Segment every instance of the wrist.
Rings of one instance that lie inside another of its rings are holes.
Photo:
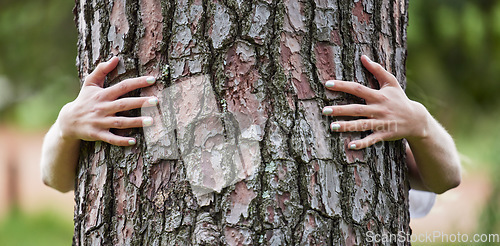
[[[71,108],[72,102],[70,102],[63,106],[54,125],[55,125],[58,133],[58,136],[63,140],[73,140],[77,139],[75,136],[74,132],[72,130],[71,123],[69,122],[72,117],[69,115],[72,110]]]
[[[433,120],[433,119],[432,115],[428,112],[424,105],[418,102],[412,101],[411,100],[413,111],[414,117],[416,120],[414,121],[419,123],[414,124],[414,128],[412,132],[409,136],[406,137],[408,141],[423,140],[427,138],[430,134],[431,125]]]

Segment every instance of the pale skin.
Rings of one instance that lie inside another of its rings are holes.
[[[380,141],[391,141],[405,138],[408,143],[406,147],[407,159],[411,188],[441,193],[459,185],[461,180],[459,156],[452,138],[447,132],[429,113],[424,106],[407,98],[395,77],[378,64],[363,56],[361,60],[364,66],[376,77],[380,84],[380,90],[371,89],[354,82],[333,80],[325,82],[325,87],[330,90],[348,93],[364,99],[367,105],[356,105],[328,106],[323,109],[323,114],[330,116],[357,116],[365,118],[351,121],[332,122],[331,130],[338,132],[371,130],[373,133],[362,139],[353,141],[347,145],[352,149],[361,149],[366,148]],[[107,62],[102,63],[87,77],[77,98],[63,107],[56,122],[46,135],[42,149],[42,158],[41,162],[42,178],[45,184],[62,192],[74,189],[75,174],[81,140],[94,141],[101,141],[120,146],[130,146],[136,143],[136,139],[116,135],[110,132],[111,128],[131,128],[152,125],[152,119],[147,117],[117,117],[115,113],[146,106],[155,106],[159,99],[152,97],[118,98],[132,90],[149,86],[155,81],[152,77],[142,77],[125,80],[108,88],[103,88],[104,78],[118,65],[118,58],[113,58]]]

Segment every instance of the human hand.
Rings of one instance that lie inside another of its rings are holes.
[[[326,82],[325,87],[330,90],[348,93],[364,99],[367,105],[356,104],[333,106],[328,106],[323,108],[323,114],[329,116],[350,116],[363,117],[365,118],[349,121],[341,121],[333,122],[330,126],[332,131],[341,132],[366,131],[370,130],[374,132],[362,139],[353,141],[348,144],[350,149],[360,149],[368,147],[380,141],[391,141],[406,138],[409,140],[417,138],[424,138],[427,134],[428,120],[430,115],[424,106],[417,102],[412,101],[408,98],[395,77],[384,69],[381,65],[372,61],[366,56],[362,56],[361,61],[368,71],[372,73],[378,81],[380,85],[380,90],[372,89],[355,82],[351,82],[332,80]]]
[[[113,56],[109,61],[99,64],[93,72],[86,77],[78,97],[73,101],[65,105],[61,110],[57,122],[59,124],[61,137],[65,139],[80,139],[88,141],[103,141],[114,145],[123,146],[128,146],[133,145],[137,142],[134,138],[118,136],[110,132],[110,128],[122,129],[149,126],[153,124],[152,117],[128,117],[116,116],[116,113],[138,108],[157,105],[159,100],[155,97],[130,97],[117,99],[121,96],[136,89],[146,87],[151,85],[155,82],[155,78],[146,76],[135,78],[127,79],[107,88],[102,88],[107,74],[117,66],[119,59]]]

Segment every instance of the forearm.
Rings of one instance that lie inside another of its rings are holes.
[[[437,193],[442,193],[459,185],[461,180],[459,155],[452,138],[448,133],[427,111],[424,106],[418,104],[417,108],[423,112],[422,133],[417,136],[407,138],[410,148],[408,158],[410,173],[413,179],[420,179],[420,182],[412,182],[417,189],[422,188]],[[411,170],[412,165],[416,166],[416,170]],[[414,160],[410,159],[413,155]]]
[[[74,189],[75,173],[79,155],[80,139],[63,138],[60,130],[59,121],[56,121],[45,136],[42,149],[41,168],[42,179],[44,184],[62,192],[66,192]]]

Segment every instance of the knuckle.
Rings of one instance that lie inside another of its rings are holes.
[[[113,120],[112,124],[114,128],[121,128],[123,125],[123,121],[119,119],[114,119],[116,120]]]
[[[355,108],[355,113],[358,115],[362,115],[365,111],[364,107],[360,106]]]
[[[99,138],[99,134],[96,132],[90,132],[89,134],[89,138],[92,140],[98,140]]]
[[[386,109],[381,109],[379,110],[379,114],[383,116],[384,117],[388,116],[390,114],[390,110],[389,110],[385,108]]]
[[[116,105],[116,109],[120,112],[122,111],[126,108],[126,104],[122,101],[117,101],[115,107]]]
[[[364,130],[369,129],[369,123],[365,121],[365,122],[362,123],[362,129],[366,129]]]
[[[336,115],[341,115],[343,111],[342,107],[335,107],[333,110],[333,114]]]
[[[389,100],[389,99],[386,95],[380,94],[378,96],[378,100],[381,102],[388,102]]]
[[[99,113],[103,111],[103,106],[100,104],[95,104],[97,105],[93,105],[90,110],[91,113]]]
[[[363,91],[364,87],[364,86],[360,84],[356,84],[353,89],[354,89],[355,92],[359,93]]]
[[[92,98],[95,102],[102,101],[103,101],[103,100],[105,96],[103,93],[99,92],[98,92],[94,94],[93,94]]]
[[[381,72],[386,70],[382,67],[383,66],[377,63],[374,68],[376,70],[374,71]]]
[[[118,84],[118,87],[120,91],[128,91],[130,87],[127,82],[128,81],[122,81],[122,82]]]
[[[106,139],[104,141],[111,144],[115,145],[115,143],[114,139],[110,137],[106,137]]]

